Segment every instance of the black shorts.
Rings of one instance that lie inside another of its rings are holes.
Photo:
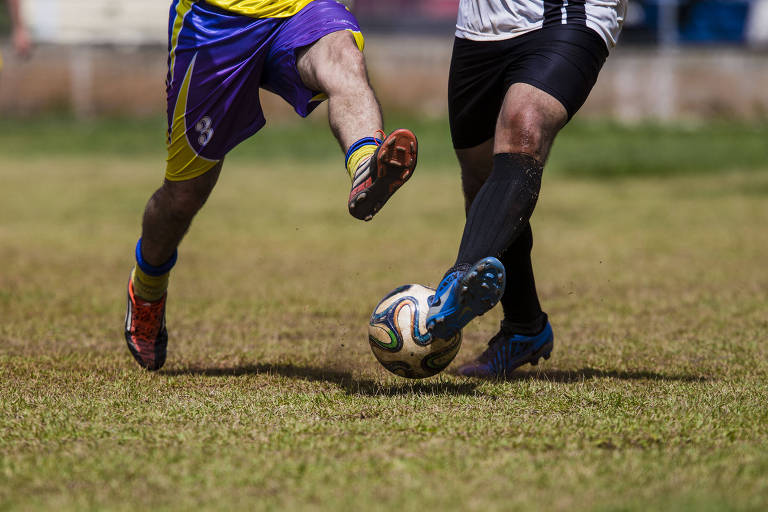
[[[596,32],[586,26],[563,25],[542,28],[510,39],[498,41],[478,41],[456,38],[454,43],[449,80],[449,117],[453,144],[456,149],[473,147],[493,137],[497,119],[506,91],[513,83],[527,83],[553,96],[563,104],[570,119],[583,104],[596,81],[600,70],[608,55],[606,44]]]

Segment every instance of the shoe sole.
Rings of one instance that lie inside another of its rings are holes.
[[[429,319],[428,328],[436,338],[446,339],[452,337],[473,319],[484,314],[496,305],[504,292],[505,282],[505,271],[500,262],[495,258],[484,258],[469,269],[458,284],[459,288],[459,294],[458,307],[447,311],[443,315]]]
[[[377,174],[375,179],[370,187],[360,192],[349,201],[349,211],[354,217],[366,221],[370,221],[396,191],[412,176],[417,162],[418,144],[416,137],[412,132],[406,129],[399,129],[389,134],[378,148],[376,154]]]

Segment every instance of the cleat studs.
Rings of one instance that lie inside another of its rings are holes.
[[[367,196],[367,193],[365,192],[361,192],[358,196],[356,200],[358,201],[365,200]]]
[[[467,293],[469,289],[470,288],[466,285],[465,285],[461,288],[461,292],[463,293]]]
[[[490,285],[488,283],[484,282],[482,283],[481,283],[480,287],[485,290],[490,290]]]

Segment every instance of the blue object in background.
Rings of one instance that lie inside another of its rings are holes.
[[[677,0],[677,17],[678,25],[677,40],[681,43],[741,43],[745,41],[747,21],[752,0]],[[668,4],[669,0],[630,0],[630,13],[632,13],[624,27],[622,38],[640,42],[657,42],[659,37],[660,12],[664,4]]]
[[[684,6],[680,15],[680,40],[690,42],[721,42],[742,43],[745,39],[746,25],[750,2],[734,0],[724,1],[706,0],[693,2],[689,6]]]

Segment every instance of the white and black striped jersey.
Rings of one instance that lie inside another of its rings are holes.
[[[509,39],[543,27],[560,24],[574,24],[587,26],[597,32],[604,40],[609,48],[615,46],[626,12],[627,0],[460,0],[456,29],[456,36],[465,39],[480,41]]]

